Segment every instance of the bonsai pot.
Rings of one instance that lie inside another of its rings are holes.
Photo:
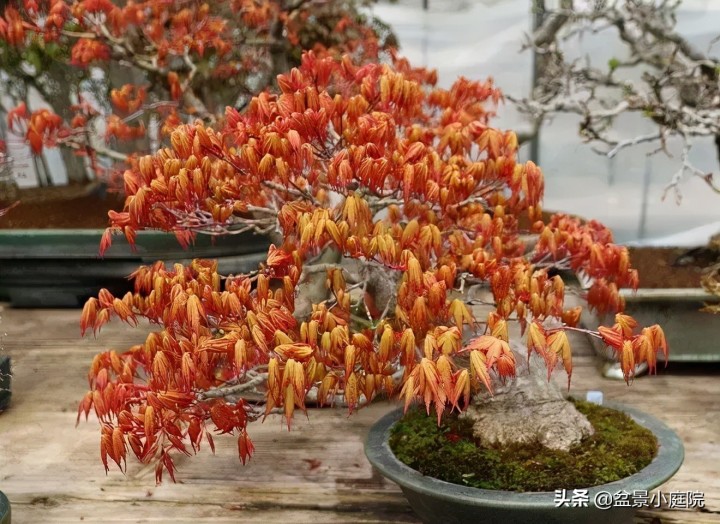
[[[11,509],[9,501],[2,491],[0,491],[0,524],[11,524]]]
[[[550,524],[568,523],[577,524],[632,523],[636,508],[632,507],[633,502],[629,498],[629,507],[615,507],[604,509],[595,505],[595,497],[600,493],[613,495],[623,492],[631,495],[637,491],[650,491],[667,481],[681,466],[684,455],[683,445],[678,436],[664,423],[649,415],[629,407],[606,403],[607,407],[622,410],[657,437],[659,445],[658,454],[648,466],[637,473],[622,480],[589,488],[577,487],[587,491],[588,499],[587,507],[556,507],[556,494],[552,492],[516,492],[487,490],[458,485],[425,476],[407,466],[395,457],[389,446],[389,438],[392,427],[403,415],[402,408],[392,411],[379,420],[370,430],[365,446],[365,453],[371,463],[381,474],[399,485],[411,506],[425,523],[470,523],[527,524],[540,522]]]
[[[267,239],[250,233],[220,237],[198,236],[194,245],[183,250],[173,234],[156,231],[139,231],[134,251],[122,235],[113,237],[113,243],[102,259],[98,256],[103,229],[11,229],[0,231],[0,300],[8,300],[15,307],[77,307],[104,287],[119,296],[132,289],[127,277],[141,265],[149,265],[161,259],[167,263],[186,262],[194,258],[218,258],[219,270],[225,274],[236,274],[255,269],[258,263],[265,260],[268,244]]]
[[[9,356],[5,355],[0,355],[0,413],[8,407],[11,397],[11,361]]]
[[[718,304],[720,298],[705,291],[700,284],[702,269],[710,263],[702,248],[688,251],[685,247],[640,246],[630,246],[631,264],[638,269],[640,276],[640,286],[636,292],[626,289],[619,290],[626,303],[625,311],[643,325],[658,323],[663,326],[670,349],[669,361],[676,362],[720,361],[720,341],[716,338],[720,328],[720,315],[700,311],[706,304]],[[587,311],[586,325],[613,324],[613,316],[597,316]],[[590,337],[596,351],[607,356],[608,352],[601,340]],[[690,260],[682,265],[677,262],[682,259]],[[693,251],[699,251],[696,257],[692,256]],[[659,359],[665,358],[661,353]]]
[[[700,311],[707,303],[718,303],[718,297],[706,292],[701,288],[670,288],[662,289],[640,288],[635,293],[630,290],[622,290],[621,294],[626,300],[626,312],[637,320],[642,325],[657,323],[661,324],[666,333],[668,345],[671,349],[669,360],[675,362],[720,361],[720,340],[716,337],[720,330],[720,315]],[[590,337],[592,343],[597,352],[607,355],[607,350],[601,340]],[[591,322],[612,323],[612,318],[592,316]],[[661,360],[665,357],[660,354],[657,359]]]
[[[10,387],[11,378],[10,374],[11,370],[10,365],[10,357],[6,356],[0,356],[0,415],[8,406],[11,395]],[[11,511],[9,501],[2,491],[0,491],[0,524],[10,524],[11,520]]]

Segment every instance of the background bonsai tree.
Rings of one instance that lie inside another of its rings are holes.
[[[676,11],[682,0],[639,1],[594,0],[579,7],[570,0],[562,0],[558,10],[546,10],[544,1],[539,0],[533,3],[542,13],[543,22],[531,36],[525,47],[535,49],[538,75],[534,91],[529,99],[515,100],[519,108],[531,117],[536,131],[546,117],[559,113],[573,113],[579,116],[579,133],[585,140],[594,144],[595,150],[611,158],[626,148],[646,143],[657,143],[657,151],[670,155],[666,145],[674,137],[682,142],[679,169],[674,173],[666,189],[673,190],[679,199],[679,183],[687,174],[702,177],[714,191],[720,192],[711,174],[694,167],[688,157],[695,138],[710,137],[714,139],[720,154],[720,61],[711,55],[712,46],[720,37],[714,39],[707,50],[698,49],[676,30]],[[594,62],[590,57],[572,58],[571,47],[578,37],[590,38],[601,31],[612,32],[626,46],[626,52],[603,63]],[[655,131],[624,139],[615,124],[618,118],[629,113],[640,114],[655,123]]]
[[[8,132],[28,143],[38,162],[44,147],[61,146],[69,180],[82,182],[104,173],[117,162],[126,162],[128,154],[153,152],[174,125],[200,118],[209,123],[223,117],[226,106],[241,108],[273,82],[277,75],[300,63],[301,49],[312,49],[320,55],[350,53],[356,60],[377,59],[381,50],[395,42],[388,28],[361,10],[370,0],[231,0],[215,2],[74,0],[0,0],[0,89],[9,125]],[[37,168],[40,185],[52,183],[46,166]]]
[[[172,146],[141,158],[124,175],[127,202],[124,212],[109,212],[112,224],[102,243],[106,249],[113,231],[122,231],[131,242],[138,228],[174,230],[186,242],[196,233],[231,234],[243,231],[274,232],[278,243],[269,248],[266,262],[251,274],[221,276],[214,261],[196,260],[189,265],[140,267],[133,275],[135,292],[117,298],[105,290],[84,305],[81,331],[96,331],[114,316],[133,326],[145,319],[157,327],[143,343],[123,352],[109,351],[95,356],[89,372],[90,389],[79,406],[78,419],[93,410],[100,420],[102,460],[106,468],[112,460],[122,468],[129,450],[143,462],[155,462],[158,482],[165,470],[174,476],[173,453],[196,453],[205,438],[212,449],[214,433],[234,433],[243,463],[253,452],[248,423],[279,411],[290,425],[295,410],[342,400],[351,411],[380,395],[399,395],[407,406],[418,400],[440,417],[447,410],[467,408],[473,395],[513,376],[524,357],[511,350],[511,324],[519,324],[529,353],[540,355],[548,376],[560,364],[571,377],[572,355],[567,332],[581,331],[601,338],[618,353],[628,381],[638,361],[655,368],[657,350],[667,351],[662,329],[656,325],[639,330],[632,318],[618,313],[615,324],[591,332],[577,326],[582,308],[564,305],[565,286],[556,269],[572,269],[594,280],[586,298],[596,309],[621,311],[624,305],[617,288],[638,284],[625,248],[612,244],[612,234],[601,225],[556,214],[546,225],[540,219],[544,176],[534,163],[518,164],[516,135],[489,127],[489,119],[502,94],[491,84],[459,78],[449,89],[435,88],[435,74],[395,58],[392,64],[357,65],[348,55],[339,60],[307,53],[299,68],[278,77],[278,93],[265,92],[252,99],[244,114],[229,106],[222,124],[215,127],[199,122],[177,127],[171,134]],[[482,302],[490,311],[477,320],[470,309]],[[318,277],[327,294],[317,294],[309,284]],[[538,238],[529,249],[522,238],[531,232]]]
[[[713,191],[720,193],[712,172],[703,171],[691,163],[690,152],[695,141],[704,137],[712,138],[720,155],[720,60],[712,55],[712,49],[720,37],[713,39],[707,49],[700,49],[690,43],[676,28],[677,10],[682,0],[647,1],[643,0],[586,2],[581,9],[570,0],[563,0],[557,10],[546,10],[543,0],[534,3],[543,13],[543,22],[530,38],[527,46],[536,52],[539,73],[534,91],[529,99],[514,100],[520,109],[530,116],[536,133],[544,119],[558,113],[573,113],[579,116],[579,133],[598,152],[611,158],[623,150],[640,144],[653,143],[657,145],[655,152],[671,155],[668,147],[675,140],[681,144],[678,166],[665,189],[665,195],[672,190],[679,203],[681,196],[681,182],[687,175],[701,177]],[[614,33],[627,51],[603,64],[588,58],[568,59],[574,39],[591,36],[601,31]],[[720,237],[714,235],[706,247],[689,251],[687,259],[713,260],[702,274],[702,285],[709,293],[720,294]],[[642,115],[654,124],[654,131],[637,136],[623,137],[616,123],[619,118],[632,113]],[[720,312],[720,308],[711,304],[706,311]]]

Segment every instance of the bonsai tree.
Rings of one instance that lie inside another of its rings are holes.
[[[546,11],[543,0],[534,3],[544,13],[543,21],[525,46],[535,50],[540,72],[532,97],[515,101],[519,108],[531,117],[535,134],[546,118],[558,113],[573,113],[579,116],[579,133],[598,152],[611,158],[624,149],[647,143],[657,144],[656,152],[671,156],[668,146],[674,139],[682,144],[678,165],[665,189],[665,196],[672,190],[679,204],[681,197],[681,183],[687,175],[701,177],[713,191],[720,193],[712,172],[706,172],[691,163],[690,152],[695,142],[704,137],[713,138],[720,156],[720,60],[711,53],[720,36],[713,39],[708,49],[699,49],[676,29],[677,10],[682,1],[649,2],[640,0],[591,2],[585,9],[574,8],[572,1],[563,0],[556,11]],[[604,63],[590,60],[570,60],[567,55],[573,39],[582,36],[589,37],[600,32],[609,32],[625,46],[627,52]],[[706,247],[687,252],[691,261],[695,255],[717,261],[703,272],[701,283],[708,292],[719,295],[718,236],[714,235]],[[622,137],[616,122],[619,116],[637,113],[652,122],[654,130],[638,136]],[[705,310],[720,313],[718,306],[710,305]]]
[[[126,163],[128,155],[154,151],[173,126],[199,118],[209,123],[222,118],[226,105],[242,109],[254,95],[268,87],[277,75],[300,63],[301,49],[312,49],[320,55],[338,56],[349,52],[356,60],[375,60],[385,47],[394,43],[393,35],[381,22],[363,13],[362,8],[370,0],[239,0],[210,2],[96,1],[76,0],[0,1],[0,88],[7,97],[0,103],[14,103],[6,108],[10,131],[28,144],[33,154],[39,155],[45,147],[60,146],[70,179],[82,182],[96,175],[109,175],[117,162]],[[45,169],[38,169],[40,186],[52,183]],[[32,106],[31,94],[42,99],[43,107]]]
[[[579,118],[579,132],[583,139],[593,144],[595,150],[611,158],[624,149],[646,143],[657,144],[657,151],[670,155],[667,146],[671,139],[679,139],[682,145],[678,168],[666,188],[666,193],[671,190],[680,198],[679,184],[686,175],[699,176],[716,192],[720,192],[711,173],[705,173],[690,162],[689,154],[695,140],[701,137],[713,137],[720,152],[720,87],[718,74],[720,61],[711,54],[712,44],[708,50],[698,49],[676,30],[677,9],[682,0],[651,2],[641,0],[588,2],[585,8],[574,7],[572,0],[562,0],[557,11],[545,11],[545,1],[533,2],[543,13],[542,22],[524,47],[534,49],[538,62],[538,76],[532,97],[515,101],[520,109],[530,116],[536,132],[546,117],[559,113],[577,114]],[[623,55],[611,58],[607,63],[598,63],[590,58],[571,59],[567,56],[575,38],[591,36],[601,32],[610,33],[627,48]],[[639,114],[653,122],[655,129],[649,133],[632,137],[622,137],[616,124],[617,117],[632,113]]]
[[[407,406],[418,401],[440,418],[446,410],[465,410],[475,392],[490,391],[516,373],[519,358],[511,347],[511,324],[520,325],[528,353],[540,356],[548,375],[561,365],[570,379],[573,367],[568,332],[579,331],[600,338],[617,352],[628,382],[638,361],[655,368],[657,350],[667,352],[663,331],[656,325],[640,329],[632,318],[618,312],[614,325],[591,331],[577,326],[582,308],[565,306],[565,285],[559,269],[581,273],[594,281],[585,298],[596,310],[622,311],[621,287],[638,285],[625,248],[612,244],[612,233],[601,225],[557,214],[546,224],[540,220],[544,177],[536,164],[517,162],[517,135],[490,127],[489,121],[502,94],[490,83],[459,78],[449,89],[437,88],[435,72],[412,68],[404,59],[360,65],[347,55],[340,60],[304,53],[299,67],[277,78],[278,92],[265,92],[252,99],[244,112],[228,107],[222,125],[186,124],[172,130],[171,146],[137,160],[124,174],[127,201],[124,212],[110,212],[111,225],[103,239],[102,250],[110,244],[113,232],[122,232],[131,242],[138,228],[173,230],[184,243],[196,234],[229,235],[247,230],[276,235],[265,262],[248,275],[220,275],[215,261],[203,260],[167,268],[161,261],[133,273],[135,291],[119,298],[104,290],[84,305],[81,332],[97,331],[114,316],[134,327],[146,319],[157,328],[143,342],[123,352],[109,351],[96,355],[89,370],[90,389],[79,406],[78,419],[94,410],[100,422],[102,463],[124,465],[129,452],[144,462],[155,462],[158,482],[166,470],[174,479],[173,453],[194,454],[206,439],[212,449],[214,433],[233,433],[237,438],[239,456],[244,464],[253,452],[249,423],[281,412],[290,426],[295,411],[342,401],[351,412],[379,395],[399,395]],[[471,309],[480,302],[490,309],[486,316],[476,319]]]

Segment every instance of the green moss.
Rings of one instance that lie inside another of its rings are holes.
[[[393,429],[389,444],[397,458],[410,467],[426,475],[454,483],[478,488],[514,491],[553,491],[557,489],[585,488],[618,480],[637,472],[649,464],[657,452],[658,444],[654,435],[621,412],[582,401],[573,401],[580,412],[586,416],[595,429],[595,433],[567,452],[547,449],[538,443],[500,447],[485,447],[476,442],[472,433],[472,422],[455,414],[445,415],[439,427],[435,416],[429,416],[421,409],[411,410]]]

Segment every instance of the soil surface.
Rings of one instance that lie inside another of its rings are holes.
[[[574,401],[578,411],[584,414],[595,429],[595,433],[566,451],[548,449],[537,442],[491,446],[480,443],[473,431],[473,421],[453,413],[444,415],[440,426],[434,414],[429,417],[422,408],[410,411],[392,429],[389,445],[398,459],[422,474],[456,484],[485,489],[525,492],[548,491],[590,487],[622,479],[641,470],[651,462],[657,451],[657,440],[650,430],[640,426],[624,413],[585,402]]]
[[[108,225],[108,210],[120,211],[123,207],[125,197],[120,194],[107,191],[104,186],[97,184],[75,185],[21,189],[16,199],[19,203],[0,218],[0,229],[46,229],[61,228],[84,229],[102,229]],[[0,210],[10,205],[15,201],[5,202],[0,200]]]
[[[629,248],[631,265],[638,270],[641,288],[688,288],[701,287],[701,277],[704,269],[720,261],[720,253],[708,248],[689,249],[685,248],[666,248],[644,247],[642,248]]]

